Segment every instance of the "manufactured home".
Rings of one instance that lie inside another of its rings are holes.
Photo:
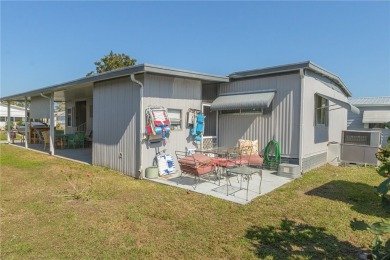
[[[347,127],[349,130],[370,131],[379,131],[381,134],[381,145],[383,146],[387,145],[387,140],[390,136],[390,129],[385,128],[385,123],[390,122],[390,97],[363,97],[359,98],[349,98],[349,102],[355,106],[358,107],[361,112],[360,114],[348,113],[348,123]]]
[[[92,164],[108,167],[137,178],[142,178],[146,168],[152,165],[157,152],[165,148],[170,152],[204,148],[212,144],[220,146],[236,146],[239,139],[258,140],[260,150],[264,149],[269,141],[275,140],[279,143],[282,157],[287,162],[298,165],[302,173],[327,162],[328,144],[341,141],[341,131],[347,129],[347,112],[359,113],[359,110],[348,102],[351,93],[339,77],[308,61],[299,63],[260,69],[236,72],[226,76],[221,76],[145,64],[136,65],[10,96],[1,98],[2,101],[26,101],[30,103],[30,118],[51,118],[50,123],[54,121],[54,102],[65,102],[65,133],[71,133],[82,130],[86,133],[93,133],[92,146]],[[166,136],[147,133],[147,111],[154,108],[166,111],[171,123]],[[188,116],[190,111],[198,111],[205,115],[203,134],[197,140],[192,136]],[[56,154],[54,143],[54,122],[50,126],[50,153]]]
[[[0,129],[4,129],[8,120],[8,117],[10,118],[11,125],[16,126],[17,122],[22,121],[23,121],[25,113],[25,111],[24,107],[20,107],[15,105],[10,105],[9,112],[10,112],[8,116],[8,112],[8,108],[6,104],[0,103]]]

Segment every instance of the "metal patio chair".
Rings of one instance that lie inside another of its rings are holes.
[[[73,148],[80,147],[84,148],[85,137],[85,133],[82,131],[78,131],[80,132],[76,132],[71,136],[69,137],[68,142],[68,147],[71,146],[73,146]]]
[[[37,130],[35,131],[37,131],[37,135],[39,139],[42,138],[43,145],[43,149],[46,150],[46,145],[49,144],[50,146],[50,135],[49,131],[43,131],[42,133]]]
[[[210,175],[212,173],[216,175],[216,178],[218,178],[218,174],[216,170],[216,165],[211,158],[202,154],[196,153],[188,155],[186,151],[175,151],[175,152],[180,169],[181,174],[180,175],[180,179],[184,173],[185,174],[191,175],[195,177],[194,190],[200,182],[200,178],[206,175]],[[177,181],[177,186],[179,183]]]

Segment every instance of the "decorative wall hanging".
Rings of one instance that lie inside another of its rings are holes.
[[[153,140],[158,141],[159,139],[166,140],[166,139],[169,135],[170,131],[170,121],[169,119],[167,110],[163,107],[148,107],[145,112],[146,126],[145,131],[146,135],[150,136],[149,140]]]

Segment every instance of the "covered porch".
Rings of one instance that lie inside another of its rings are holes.
[[[84,83],[76,81],[17,95],[7,98],[8,106],[8,112],[12,101],[24,102],[25,112],[23,118],[23,124],[13,129],[9,126],[7,130],[8,134],[7,138],[8,143],[12,143],[18,146],[51,154],[90,164],[92,163],[92,137],[93,95],[93,82]],[[55,113],[62,111],[65,115],[65,124],[60,125],[55,119]],[[19,141],[19,136],[14,140],[16,134],[22,135]]]
[[[56,149],[56,152],[54,156],[73,161],[81,163],[90,164],[92,164],[92,148],[77,148],[75,149]],[[34,151],[45,153],[49,155],[50,151],[46,148],[46,149],[43,148],[43,144],[36,143],[38,144],[29,144],[28,149],[30,149]],[[25,144],[20,141],[16,139],[14,143],[10,143],[10,145],[14,145],[21,148],[25,148]]]

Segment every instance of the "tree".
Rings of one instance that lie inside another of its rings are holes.
[[[112,51],[110,51],[110,53],[94,63],[96,67],[96,71],[95,72],[93,71],[89,72],[86,76],[90,76],[91,75],[109,71],[125,67],[135,65],[137,60],[135,59],[131,59],[128,55],[121,53],[123,54],[117,54]]]
[[[21,107],[24,107],[24,101],[10,101],[10,104],[13,105]],[[6,105],[9,103],[5,102],[2,102],[2,104]]]

